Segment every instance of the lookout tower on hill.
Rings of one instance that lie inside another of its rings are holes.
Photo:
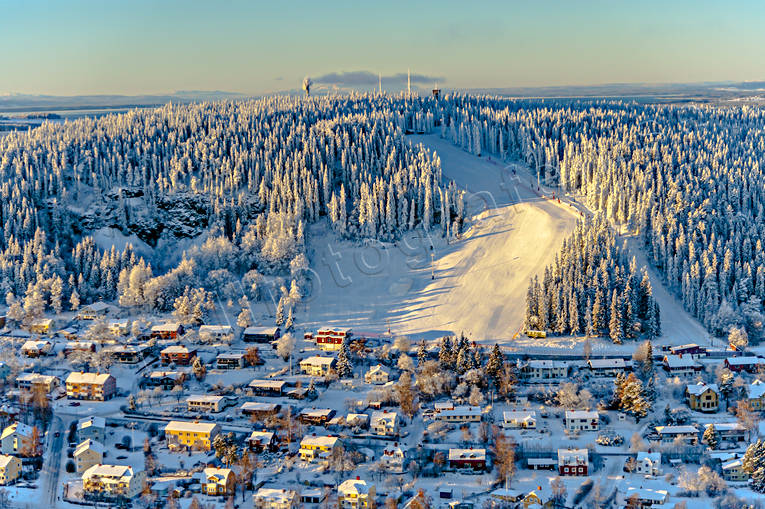
[[[432,92],[433,97],[437,100],[440,98],[440,90],[438,87],[437,83],[435,83]]]

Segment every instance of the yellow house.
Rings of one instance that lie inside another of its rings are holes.
[[[144,471],[134,472],[131,466],[97,464],[87,469],[82,475],[83,490],[87,496],[93,497],[120,498],[132,499],[140,493],[146,480],[146,475]]]
[[[360,509],[369,508],[374,505],[375,495],[375,486],[366,482],[365,480],[361,480],[359,476],[355,478],[347,480],[340,484],[338,488],[338,509]]]
[[[326,436],[315,436],[311,435],[305,437],[301,440],[299,452],[300,458],[306,461],[313,461],[319,459],[325,459],[330,457],[334,451],[339,450],[342,444],[338,437]]]
[[[212,496],[223,496],[233,494],[235,489],[235,474],[231,469],[209,468],[203,469],[204,480],[202,487],[202,491],[206,494]]]
[[[75,459],[76,472],[83,473],[92,466],[100,464],[103,462],[104,450],[104,446],[97,442],[87,439],[80,443],[76,448],[73,454],[73,458]]]
[[[38,319],[31,323],[29,327],[30,332],[38,334],[48,334],[53,328],[55,323],[53,319]]]
[[[747,387],[747,399],[753,411],[759,411],[765,409],[765,384],[760,380],[756,380]]]
[[[6,455],[0,455],[0,485],[7,485],[13,483],[20,477],[21,473],[22,464],[20,459],[14,456]]]
[[[107,373],[97,373],[71,372],[67,378],[65,383],[66,385],[67,397],[71,399],[83,399],[104,401],[113,397],[116,393],[116,379],[111,375]]]
[[[176,446],[183,446],[203,450],[210,450],[212,446],[212,442],[216,435],[221,432],[218,424],[206,422],[205,423],[184,421],[170,421],[165,428],[165,434],[169,447]]]
[[[539,493],[535,491],[531,491],[523,498],[522,502],[523,509],[532,509],[547,508],[552,507],[552,502],[553,501],[549,500],[545,502],[542,497]]]
[[[698,384],[688,385],[686,389],[686,395],[689,407],[693,410],[703,412],[717,412],[719,407],[719,390],[717,384],[706,384],[700,381]]]

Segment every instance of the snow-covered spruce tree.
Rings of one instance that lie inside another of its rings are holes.
[[[743,467],[744,471],[750,475],[751,483],[751,488],[755,491],[765,494],[765,443],[760,438],[754,443],[749,445],[742,459]]]
[[[709,447],[709,448],[713,450],[717,449],[718,444],[717,431],[713,423],[707,426],[703,434],[702,439]]]
[[[353,366],[348,338],[344,338],[337,356],[336,371],[339,378],[349,378],[353,377]]]
[[[656,307],[650,284],[646,284],[647,276],[644,270],[639,273],[634,261],[628,261],[623,249],[617,246],[614,234],[608,223],[601,214],[592,219],[580,222],[571,236],[566,239],[554,263],[546,269],[541,283],[535,278],[531,280],[527,293],[526,314],[526,329],[532,329],[545,327],[559,334],[607,334],[614,343],[641,336],[654,337],[657,325],[655,311]]]

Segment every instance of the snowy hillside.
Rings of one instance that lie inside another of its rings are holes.
[[[464,332],[477,340],[508,342],[522,325],[526,289],[530,276],[537,274],[553,259],[562,241],[574,227],[578,212],[539,197],[524,181],[509,171],[503,176],[502,165],[485,157],[480,158],[463,151],[435,135],[409,137],[413,143],[422,143],[440,157],[444,176],[468,191],[467,200],[470,216],[470,228],[461,239],[448,244],[437,233],[424,238],[418,233],[410,233],[394,244],[371,243],[363,247],[339,240],[329,233],[313,234],[314,264],[319,283],[301,315],[300,327],[310,329],[323,325],[347,325],[363,331],[385,332],[389,327],[392,333],[431,337],[446,333]],[[436,278],[431,281],[431,268]]]

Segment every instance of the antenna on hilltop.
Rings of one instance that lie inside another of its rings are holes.
[[[408,69],[407,75],[408,79],[407,90],[407,94],[410,98],[411,96],[411,82],[410,69]]]
[[[379,92],[380,96],[382,94],[381,79],[381,73],[378,73],[379,85]]]

